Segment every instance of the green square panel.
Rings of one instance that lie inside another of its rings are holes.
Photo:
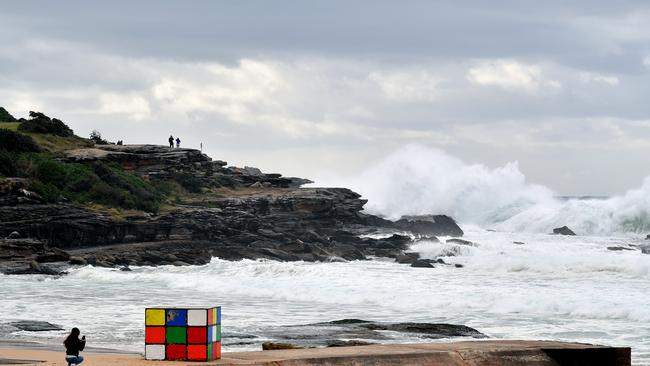
[[[168,327],[166,334],[166,344],[186,344],[186,333],[187,335],[186,327]]]
[[[208,343],[207,350],[207,360],[212,360],[212,343]]]
[[[216,341],[221,341],[221,326],[220,324],[216,326]]]

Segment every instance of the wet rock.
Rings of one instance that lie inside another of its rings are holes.
[[[416,268],[434,268],[433,263],[432,265],[431,260],[427,259],[417,259],[419,260],[415,260],[410,266]]]
[[[648,240],[650,240],[650,234],[648,234],[645,239]]]
[[[518,241],[513,241],[513,244],[519,245],[523,245],[526,243]]]
[[[132,271],[130,267],[128,266],[124,266],[120,268],[120,271],[126,272],[130,272]]]
[[[420,256],[418,253],[414,252],[408,252],[403,254],[396,257],[395,262],[402,264],[411,264],[418,260]]]
[[[451,217],[444,215],[425,215],[421,216],[404,216],[393,224],[396,228],[418,234],[425,235],[458,236],[463,236],[463,231],[462,230]]]
[[[21,237],[20,233],[16,231],[12,231],[7,237],[7,239],[19,239]]]
[[[72,256],[69,260],[69,263],[73,265],[86,265],[87,263],[88,262],[84,259],[85,258]]]
[[[457,264],[459,263],[455,264],[454,263],[454,267],[458,268],[462,268],[465,267],[461,264]]]
[[[607,250],[614,251],[631,251],[635,250],[633,248],[618,246],[611,246],[607,247]]]
[[[435,261],[435,263],[442,264],[446,264],[446,262],[441,258],[437,258]]]
[[[301,349],[306,348],[298,345],[287,343],[265,342],[262,345],[262,349],[265,350],[273,350],[292,349]]]
[[[326,342],[326,347],[342,347],[359,346],[363,346],[376,344],[378,343],[355,340],[346,340],[348,341],[340,340],[332,340]]]
[[[26,331],[38,332],[43,331],[59,331],[64,329],[61,326],[47,322],[43,321],[21,320],[23,321],[18,321],[7,323],[10,325],[21,330]]]
[[[41,254],[36,257],[36,261],[40,263],[53,262],[64,262],[70,260],[70,254],[67,252],[58,248],[52,248],[50,251],[43,254]]]
[[[566,226],[564,226],[562,227],[553,229],[553,234],[558,235],[562,235],[575,236],[576,234],[571,229]]]
[[[435,236],[425,236],[427,235],[416,238],[416,242],[426,241],[431,242],[438,243],[441,241]]]
[[[469,246],[477,246],[477,244],[473,243],[473,242],[461,239],[453,238],[446,240],[447,245],[448,244],[455,244]]]
[[[467,326],[441,323],[371,323],[358,325],[371,330],[383,330],[417,334],[424,335],[428,338],[466,337],[479,338],[487,338],[487,336],[475,329]]]

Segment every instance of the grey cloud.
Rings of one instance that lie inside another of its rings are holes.
[[[324,172],[347,173],[411,141],[441,147],[469,161],[481,161],[493,166],[520,159],[522,170],[534,180],[566,193],[580,193],[589,181],[591,191],[582,193],[611,193],[637,184],[643,169],[621,171],[618,161],[626,156],[631,161],[641,161],[648,134],[650,69],[642,60],[650,55],[648,28],[650,12],[644,1],[584,1],[572,2],[506,1],[499,2],[467,1],[345,2],[341,1],[159,2],[22,1],[5,4],[0,19],[0,82],[0,103],[19,116],[34,108],[67,120],[82,136],[97,128],[112,140],[163,142],[168,133],[178,134],[189,147],[203,143],[215,157],[293,174],[315,176]],[[587,180],[588,172],[598,174],[598,168],[619,171],[621,179],[614,182]],[[558,176],[547,174],[558,166],[569,173]],[[473,68],[484,73],[482,80],[469,77]]]

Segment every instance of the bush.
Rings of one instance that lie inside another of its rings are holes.
[[[5,150],[0,149],[0,176],[13,177],[17,175],[16,158],[15,154],[13,154]]]
[[[184,189],[191,193],[202,193],[202,186],[201,182],[197,178],[192,175],[185,174],[181,173],[177,173],[173,175],[173,179],[179,183]]]
[[[10,130],[0,128],[0,149],[12,152],[36,152],[40,151],[40,147],[36,144],[32,138],[28,136],[20,134]]]
[[[96,130],[93,130],[90,135],[89,137],[95,144],[102,145],[106,145],[110,143],[107,140],[103,139],[100,132]]]
[[[16,122],[16,120],[5,108],[1,107],[0,108],[0,122]]]
[[[78,203],[96,203],[114,207],[129,209],[139,209],[151,212],[157,212],[161,198],[156,189],[140,178],[123,170],[119,165],[114,165],[97,162],[91,165],[79,163],[66,163],[55,160],[45,153],[23,153],[19,159],[17,169],[21,176],[31,178],[33,182],[32,189],[43,196],[47,200],[52,202],[57,201],[62,197]]]
[[[22,122],[18,128],[19,131],[37,133],[52,134],[64,137],[70,137],[74,135],[72,130],[64,123],[60,120],[56,118],[52,119],[44,114],[43,113],[30,111],[29,114],[31,119],[27,120],[22,120]]]

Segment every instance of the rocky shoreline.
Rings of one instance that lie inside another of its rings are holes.
[[[258,169],[229,167],[222,161],[213,161],[200,151],[191,149],[174,149],[152,145],[98,145],[93,148],[65,151],[63,159],[76,162],[102,161],[118,164],[150,181],[170,179],[179,175],[195,183],[201,192],[187,196],[158,213],[137,212],[117,214],[62,202],[49,205],[28,189],[25,181],[17,178],[6,178],[0,185],[0,239],[0,263],[0,271],[7,274],[60,274],[70,265],[87,265],[114,267],[172,265],[200,265],[208,263],[212,257],[234,260],[262,258],[283,261],[332,261],[363,260],[373,257],[395,258],[401,263],[412,264],[419,259],[416,254],[405,253],[415,237],[462,236],[463,232],[453,219],[443,215],[420,217],[407,217],[395,222],[363,213],[365,201],[359,194],[344,188],[300,188],[310,180],[263,173]]]

